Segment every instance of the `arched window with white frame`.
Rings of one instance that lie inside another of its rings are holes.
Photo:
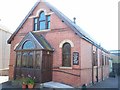
[[[62,66],[65,67],[71,67],[71,45],[68,43],[64,43],[62,49]]]

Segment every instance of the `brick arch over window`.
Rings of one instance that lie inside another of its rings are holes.
[[[68,39],[64,40],[59,44],[59,48],[62,48],[64,43],[68,43],[72,46],[70,47],[74,47],[74,43],[70,40],[66,40]]]
[[[39,17],[39,15],[42,11],[46,14],[44,15],[48,15],[45,9],[39,9],[36,13],[36,17]]]
[[[18,42],[17,44],[15,44],[14,49],[14,51],[19,44]]]

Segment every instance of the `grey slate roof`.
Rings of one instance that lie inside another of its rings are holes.
[[[68,25],[78,36],[89,42],[99,48],[105,51],[105,52],[109,52],[108,51],[99,46],[97,42],[90,37],[89,34],[88,34],[84,31],[77,25],[72,22],[71,20],[58,10],[47,2],[45,2],[49,9],[50,8],[63,22],[64,20],[64,23]],[[18,27],[14,33],[12,35],[8,41],[9,45],[10,44],[12,40],[22,26],[26,21],[27,19],[31,14],[36,7],[40,2],[37,2],[34,6],[30,11],[28,14],[22,22]]]
[[[42,45],[43,49],[53,51],[54,50],[48,42],[44,37],[44,36],[40,34],[41,35],[34,34],[36,33],[31,32],[31,33],[41,45]]]
[[[33,32],[29,32],[29,33],[25,35],[25,36],[16,48],[15,50],[22,50],[22,48],[24,44],[26,41],[27,39],[28,41],[30,37],[31,41],[37,42],[36,43],[36,48],[34,49],[40,49],[45,50],[54,51],[54,50],[48,42],[44,37],[44,36],[40,34],[41,35],[38,35]]]

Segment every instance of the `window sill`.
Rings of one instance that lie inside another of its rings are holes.
[[[33,30],[33,32],[45,32],[50,31],[50,29],[47,29],[43,30],[36,30],[38,31]]]
[[[58,67],[61,69],[72,69],[72,67]]]

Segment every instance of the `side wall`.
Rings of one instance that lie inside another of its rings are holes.
[[[88,83],[92,82],[92,45],[84,40],[81,40],[81,82],[82,86],[84,84],[90,84]]]

